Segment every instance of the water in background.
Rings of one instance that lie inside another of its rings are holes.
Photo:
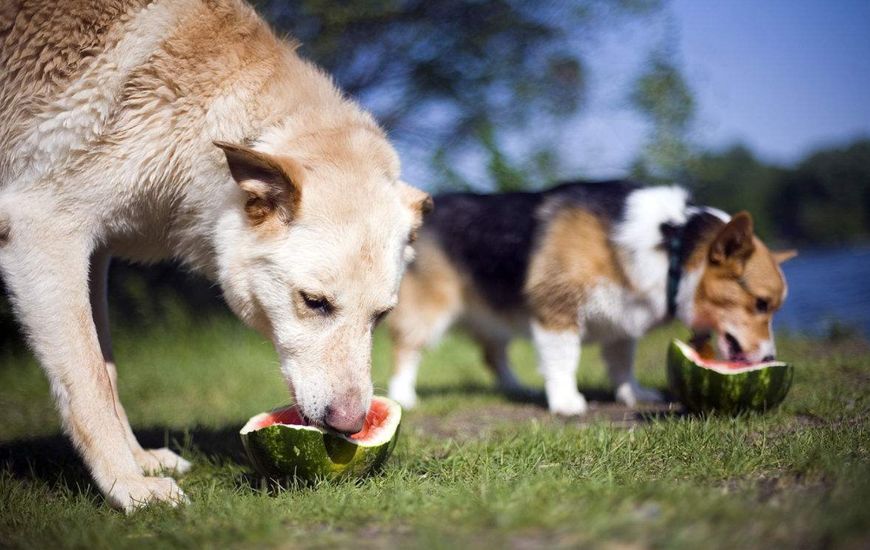
[[[782,309],[775,316],[775,328],[823,336],[838,328],[853,328],[860,331],[864,336],[870,337],[870,248],[799,251],[800,255],[782,265],[789,287],[789,295]]]

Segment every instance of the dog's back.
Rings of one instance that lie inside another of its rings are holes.
[[[144,9],[150,2],[143,0],[72,0],[59,4],[37,1],[13,0],[4,7],[0,27],[0,102],[5,112],[0,124],[0,185],[7,183],[27,165],[39,161],[39,152],[53,152],[54,159],[61,159],[72,148],[84,146],[117,111],[124,86],[133,70],[151,56],[175,25],[174,10],[162,5]],[[150,36],[131,37],[134,27],[146,25],[152,26]]]
[[[119,0],[112,2],[95,0],[71,0],[60,5],[49,2],[13,0],[5,4],[0,14],[0,103],[4,108],[4,116],[0,123],[0,175],[8,170],[15,146],[28,125],[29,120],[44,112],[51,103],[60,97],[70,84],[88,70],[96,59],[117,44],[119,27],[123,26],[125,14],[141,8],[146,2],[142,0]]]
[[[252,9],[240,0],[72,0],[59,3],[15,0],[4,9],[0,25],[0,101],[5,116],[0,121],[0,187],[12,184],[34,185],[48,170],[75,169],[77,165],[91,164],[100,154],[126,163],[124,174],[103,174],[103,179],[115,179],[112,185],[135,184],[197,169],[189,164],[202,157],[219,158],[208,136],[241,141],[291,111],[306,98],[319,96],[339,107],[344,99],[326,78],[306,78],[320,71],[292,54],[294,50],[281,43]],[[348,109],[322,109],[333,117]]]
[[[621,216],[626,196],[640,185],[627,181],[583,182],[579,181],[562,184],[542,192],[515,192],[498,194],[452,193],[440,195],[436,199],[437,206],[424,225],[423,232],[432,238],[423,242],[436,242],[453,265],[466,274],[468,281],[492,309],[505,311],[524,307],[524,292],[530,261],[548,223],[558,209],[568,206],[579,207],[609,222],[618,220]],[[429,253],[424,244],[419,251],[420,256]]]

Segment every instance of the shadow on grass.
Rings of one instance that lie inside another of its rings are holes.
[[[546,395],[542,389],[524,387],[514,391],[503,391],[493,384],[485,384],[473,382],[468,382],[455,385],[430,387],[421,387],[417,389],[418,396],[423,399],[438,397],[463,396],[471,397],[476,396],[501,396],[510,402],[538,405],[543,408],[547,407]],[[612,389],[597,387],[578,387],[579,391],[591,402],[611,404],[617,403]],[[676,397],[666,388],[655,388],[663,395],[665,404],[677,403]]]
[[[316,486],[316,481],[309,482],[290,478],[272,479],[258,475],[248,468],[248,461],[238,433],[238,426],[217,428],[198,427],[184,430],[155,427],[134,431],[140,444],[146,449],[168,447],[189,457],[191,453],[195,464],[205,459],[214,464],[244,467],[245,471],[234,471],[231,482],[237,489],[258,491],[274,496],[285,492],[306,489]],[[61,434],[0,443],[0,471],[8,471],[15,479],[41,483],[53,488],[65,488],[74,494],[81,494],[100,500],[100,494],[93,482],[87,469],[67,437]],[[364,476],[376,475],[377,470]],[[363,478],[350,482],[362,482]]]
[[[456,385],[420,388],[419,394],[424,405],[428,399],[437,397],[470,398],[467,405],[455,407],[446,415],[443,410],[436,414],[422,412],[414,416],[414,423],[426,433],[432,436],[458,440],[472,440],[488,437],[493,430],[504,429],[505,425],[520,424],[533,418],[540,422],[557,425],[580,425],[605,424],[615,428],[628,428],[658,422],[668,422],[686,416],[684,408],[676,402],[668,391],[661,389],[666,401],[659,403],[642,403],[633,408],[616,401],[612,389],[600,387],[579,387],[591,406],[587,414],[574,417],[555,416],[549,413],[544,392],[539,390],[530,390],[524,393],[507,395],[493,386],[480,383],[461,383]],[[495,401],[488,399],[484,402],[474,401],[474,397],[495,397]]]
[[[16,478],[44,483],[52,487],[65,484],[73,493],[98,495],[87,469],[67,437],[61,434],[48,436],[0,442],[0,468],[9,472]],[[247,461],[239,438],[237,426],[217,428],[198,427],[183,430],[154,427],[135,431],[138,440],[144,448],[168,447],[177,452],[183,450],[206,456],[211,461],[223,464],[247,465]],[[251,476],[243,476],[254,487],[259,481]]]
[[[7,470],[14,478],[44,483],[51,487],[65,487],[75,494],[99,495],[86,468],[67,437],[61,434],[0,442],[0,470]],[[247,468],[248,462],[238,434],[238,425],[217,428],[199,427],[180,429],[153,427],[134,431],[143,448],[169,447],[177,452],[198,455],[213,463]],[[681,407],[673,407],[673,397],[665,391],[666,402],[633,410],[615,402],[612,391],[600,388],[579,388],[594,406],[590,414],[576,419],[581,423],[604,420],[634,425],[675,419],[687,415]],[[512,410],[520,418],[527,417],[532,410],[532,416],[549,417],[544,392],[532,389],[506,394],[494,386],[475,383],[466,383],[452,386],[420,388],[419,393],[422,399],[453,396],[502,396],[505,404],[493,407],[498,411],[497,418],[504,418],[506,410]],[[459,428],[454,425],[468,415],[468,424],[481,430],[480,411],[493,405],[481,404],[473,410],[468,410],[451,419],[417,418],[417,422],[424,425],[434,422],[442,426],[430,426],[432,433],[442,433],[451,438]],[[235,476],[236,487],[264,491],[271,493],[296,488],[294,484],[280,483],[249,473],[238,472]],[[510,403],[528,405],[528,407],[509,407]]]

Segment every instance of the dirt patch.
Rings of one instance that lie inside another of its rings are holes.
[[[547,426],[572,425],[585,426],[595,424],[603,424],[619,428],[629,428],[648,423],[654,419],[679,416],[683,414],[681,406],[675,403],[653,404],[645,404],[633,409],[614,402],[591,402],[589,411],[585,416],[568,418],[553,416],[545,407],[535,404],[507,402],[458,410],[443,415],[421,414],[417,413],[409,416],[408,424],[411,429],[427,436],[465,441],[484,439],[501,429],[515,429],[519,424],[536,423]]]

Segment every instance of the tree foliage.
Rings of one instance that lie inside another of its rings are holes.
[[[820,151],[811,155],[798,165],[796,169],[786,171],[771,196],[769,205],[772,217],[776,219],[783,237],[798,242],[836,244],[845,244],[870,239],[870,138],[845,146]]]
[[[811,154],[793,168],[784,168],[768,164],[756,158],[748,148],[739,145],[718,153],[704,153],[687,164],[687,180],[691,185],[699,202],[716,205],[731,212],[743,209],[751,211],[761,235],[794,244],[815,245],[843,245],[867,241],[870,237],[870,140],[864,139],[842,146],[824,149]]]
[[[736,145],[721,152],[706,151],[698,154],[686,162],[684,169],[684,181],[693,187],[694,196],[700,203],[713,205],[731,213],[747,209],[754,217],[756,231],[763,236],[779,235],[779,229],[774,227],[774,221],[768,209],[768,204],[771,196],[776,194],[783,169],[769,165],[756,158],[750,149],[742,145]]]
[[[654,52],[649,59],[645,70],[636,80],[630,95],[631,102],[637,110],[646,116],[650,124],[650,128],[645,147],[636,162],[634,172],[645,179],[662,179],[679,180],[683,178],[687,163],[691,156],[688,133],[695,114],[695,105],[692,93],[681,72],[671,59],[674,57],[661,50]]]
[[[587,57],[591,38],[621,19],[644,17],[660,9],[660,0],[583,0],[553,3],[512,0],[382,0],[359,2],[259,0],[255,7],[276,27],[302,41],[301,52],[326,68],[346,92],[361,99],[398,142],[427,151],[439,167],[454,171],[447,180],[459,185],[463,177],[453,168],[456,158],[474,147],[489,159],[489,175],[502,188],[513,188],[526,164],[536,165],[546,153],[539,153],[527,164],[505,153],[503,143],[506,133],[546,125],[554,126],[583,108],[588,82]],[[534,149],[544,151],[548,143]]]

